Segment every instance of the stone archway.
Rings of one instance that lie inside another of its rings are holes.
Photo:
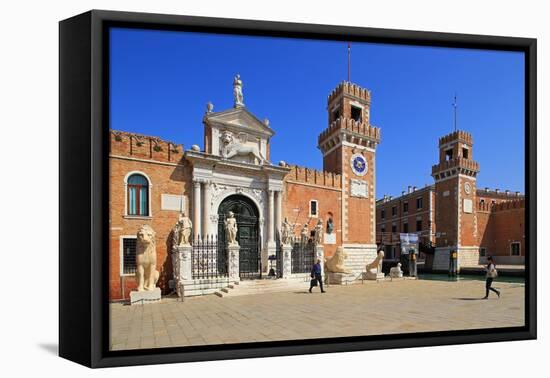
[[[240,247],[239,256],[239,274],[241,279],[261,278],[261,244],[259,228],[259,210],[253,201],[246,196],[235,194],[227,197],[221,202],[218,208],[218,240],[222,245],[226,245],[225,231],[225,227],[224,223],[227,215],[230,211],[234,213],[236,218],[238,227],[237,238]]]

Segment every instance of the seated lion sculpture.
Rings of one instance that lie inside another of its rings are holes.
[[[138,291],[150,291],[156,289],[156,284],[159,278],[159,273],[156,269],[157,260],[155,232],[150,225],[142,225],[137,232],[136,261],[136,279],[138,282]]]
[[[340,245],[336,250],[335,254],[329,259],[325,261],[325,267],[328,272],[337,273],[344,273],[349,274],[352,272],[345,268],[345,260],[347,256],[343,249]]]
[[[384,255],[384,252],[381,250],[379,250],[376,257],[371,263],[366,265],[366,269],[367,273],[375,274],[379,274],[382,273],[382,267]]]

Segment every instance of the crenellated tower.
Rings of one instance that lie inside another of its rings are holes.
[[[375,160],[376,148],[380,140],[380,129],[370,124],[370,113],[371,95],[370,91],[350,82],[342,82],[328,95],[328,127],[318,136],[318,147],[323,155],[323,170],[341,175],[342,185],[342,237],[344,248],[350,250],[355,249],[368,250],[368,254],[372,254],[372,249],[376,250],[375,231]]]
[[[479,165],[473,158],[473,139],[471,134],[465,131],[457,130],[439,139],[439,163],[432,167],[432,176],[435,181],[435,191],[438,211],[436,213],[437,236],[436,241],[436,257],[434,263],[434,270],[444,270],[448,269],[450,251],[457,251],[458,255],[459,265],[478,263],[478,252],[476,204],[477,175],[479,171]]]

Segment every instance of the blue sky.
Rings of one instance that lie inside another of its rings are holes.
[[[202,119],[207,101],[214,103],[214,112],[233,107],[232,83],[235,73],[242,75],[245,106],[260,119],[267,118],[276,133],[271,142],[271,159],[322,170],[322,156],[316,145],[318,134],[327,127],[326,103],[328,94],[338,83],[347,78],[347,44],[343,42],[239,36],[113,28],[111,32],[111,125],[113,129],[152,135],[183,144],[186,149],[195,144],[203,145],[203,130]],[[397,195],[409,185],[423,186],[432,183],[431,167],[438,159],[437,139],[453,130],[453,97],[456,92],[458,99],[458,128],[473,133],[474,143],[473,158],[481,164],[477,186],[524,191],[524,57],[522,53],[361,43],[355,41],[352,45],[351,80],[372,92],[371,123],[381,128],[382,141],[377,150],[377,195]]]

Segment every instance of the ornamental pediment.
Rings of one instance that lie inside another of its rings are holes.
[[[275,133],[269,126],[268,120],[261,121],[244,107],[236,108],[216,113],[212,112],[205,115],[204,120],[205,125],[218,129],[226,129],[234,132],[238,134],[242,132],[248,133],[267,139],[271,138]]]

